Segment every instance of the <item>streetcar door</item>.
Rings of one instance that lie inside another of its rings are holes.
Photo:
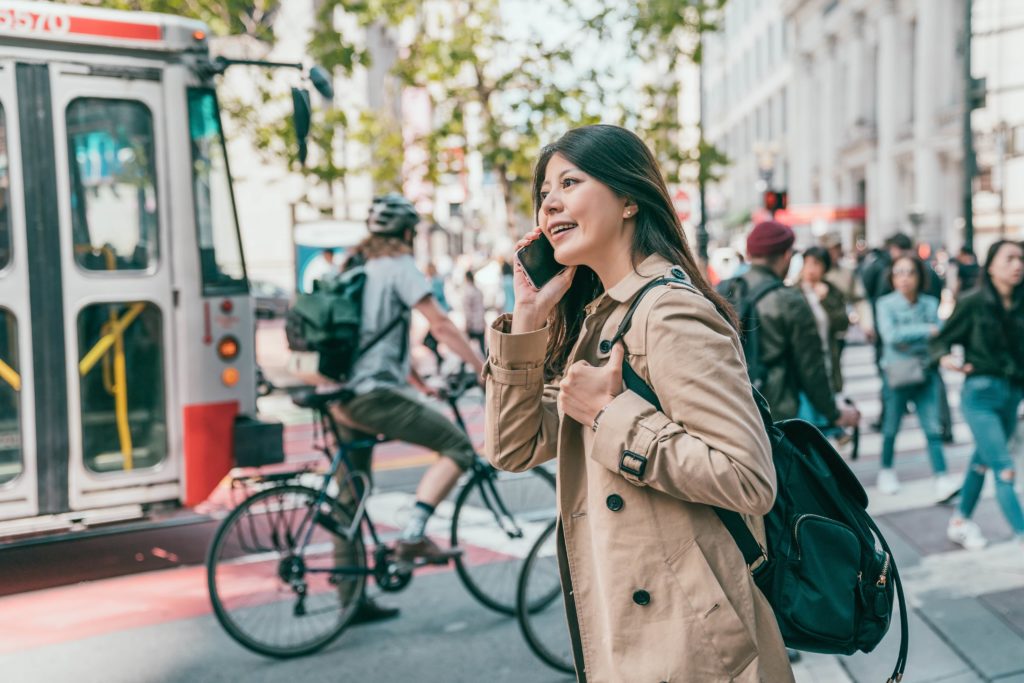
[[[28,268],[23,193],[23,176],[19,160],[21,156],[14,64],[0,59],[0,519],[34,516],[38,512],[37,499],[34,394],[31,380],[33,363],[31,338],[32,322],[28,283]]]
[[[36,393],[42,395],[35,417],[41,433],[38,454],[40,512],[54,513],[178,499],[181,464],[171,454],[180,451],[173,388],[167,378],[173,377],[172,292],[168,228],[169,222],[166,124],[160,69],[53,63],[17,65],[18,96],[23,110],[34,103],[49,114],[51,121],[39,120],[23,139],[22,159],[25,170],[45,180],[26,191],[26,204],[31,200],[40,229],[29,236]],[[56,208],[46,212],[50,195]]]

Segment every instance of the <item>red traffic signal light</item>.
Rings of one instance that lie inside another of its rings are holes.
[[[763,199],[764,208],[771,212],[786,209],[788,196],[786,191],[773,191],[769,190],[764,192]]]

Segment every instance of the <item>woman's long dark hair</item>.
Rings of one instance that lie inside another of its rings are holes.
[[[984,263],[982,267],[976,287],[982,288],[986,288],[995,295],[997,301],[1001,298],[992,281],[989,269],[995,257],[1001,248],[1006,245],[1011,245],[1024,250],[1024,243],[1017,241],[1005,239],[1001,239],[992,244],[988,249]],[[1014,303],[1019,302],[1024,296],[1024,280],[1014,288],[1012,295],[1012,299]]]
[[[719,310],[736,329],[737,321],[731,306],[715,292],[699,270],[688,245],[656,159],[642,140],[635,134],[621,127],[600,124],[572,129],[555,142],[543,148],[535,168],[533,192],[536,215],[540,212],[542,187],[548,162],[556,152],[590,176],[608,187],[619,197],[627,197],[637,204],[636,227],[631,248],[631,258],[634,269],[648,256],[658,254],[670,262],[682,267],[692,282]],[[585,316],[584,307],[604,290],[594,271],[579,266],[568,291],[554,310],[548,322],[550,330],[545,371],[548,380],[563,374],[571,350],[578,336]]]

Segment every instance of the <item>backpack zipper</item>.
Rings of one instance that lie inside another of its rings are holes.
[[[890,566],[891,557],[887,551],[883,554],[885,555],[882,571],[876,583],[876,587],[883,588],[887,585],[888,576],[887,576]]]

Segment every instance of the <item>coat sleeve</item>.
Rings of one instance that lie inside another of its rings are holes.
[[[625,390],[608,405],[599,423],[590,457],[636,486],[647,486],[679,499],[728,509],[761,516],[770,510],[775,498],[776,477],[766,432],[753,398],[740,346],[733,330],[706,299],[694,293],[670,289],[660,296],[647,320],[647,359],[651,385],[663,406],[661,412],[633,391]]]
[[[969,297],[963,297],[957,303],[953,312],[945,323],[937,336],[931,339],[928,347],[933,360],[937,362],[950,353],[951,346],[955,344],[964,344],[968,337],[973,323],[972,306]]]
[[[834,286],[830,284],[828,297],[822,302],[828,315],[829,321],[829,330],[833,337],[845,332],[849,327],[849,318],[846,308],[846,301],[842,292]]]
[[[497,468],[509,471],[524,471],[554,458],[556,454],[559,419],[556,405],[558,390],[554,385],[544,386],[543,377],[548,334],[547,328],[524,334],[508,334],[511,316],[506,314],[495,321],[488,333],[490,356],[484,371],[486,379],[485,452],[487,459]]]

